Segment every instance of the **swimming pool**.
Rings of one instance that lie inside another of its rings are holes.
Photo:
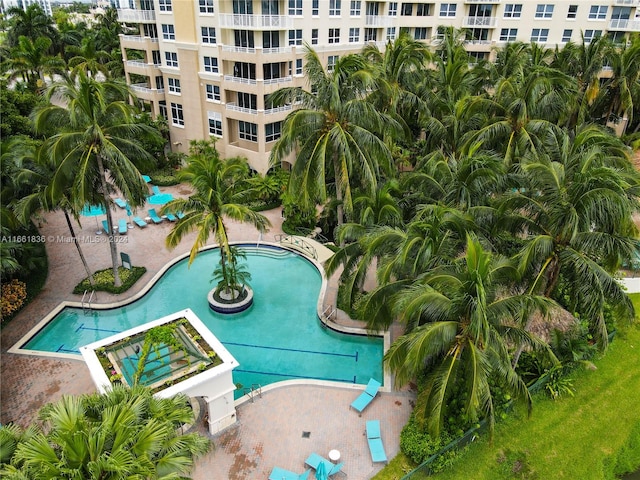
[[[263,386],[283,380],[298,379],[313,379],[365,384],[370,378],[382,379],[383,338],[338,333],[326,327],[318,320],[317,303],[322,284],[322,277],[314,264],[299,255],[285,250],[269,247],[264,249],[246,248],[246,262],[251,277],[250,284],[254,291],[254,305],[245,312],[229,315],[216,314],[209,307],[206,294],[213,287],[211,274],[219,259],[218,248],[201,252],[189,269],[186,258],[171,266],[144,296],[130,304],[109,310],[93,310],[85,312],[80,308],[66,307],[32,338],[22,345],[21,349],[78,355],[80,347],[177,311],[190,308],[226,347],[240,364],[234,371],[234,381],[248,388],[255,384]],[[241,389],[236,392],[236,396],[243,395]]]

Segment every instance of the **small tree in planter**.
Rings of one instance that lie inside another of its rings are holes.
[[[245,259],[246,255],[242,251],[235,247],[230,247],[228,257],[224,259],[224,254],[221,250],[221,257],[219,267],[215,269],[213,276],[218,282],[214,293],[214,297],[219,297],[225,300],[230,300],[241,299],[246,294],[245,289],[247,281],[251,279],[251,275],[246,269],[246,265],[237,263],[239,258]]]
[[[182,351],[187,361],[189,357],[183,344],[176,337],[174,333],[179,324],[169,324],[155,327],[149,330],[144,337],[144,342],[138,360],[137,368],[133,378],[135,386],[139,383],[141,377],[145,370],[148,358],[152,350],[156,353],[156,357],[164,364],[164,360],[161,360],[160,346],[172,347],[173,349]]]

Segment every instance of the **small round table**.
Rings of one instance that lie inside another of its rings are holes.
[[[334,449],[330,451],[328,455],[330,460],[334,463],[337,463],[340,459],[340,451],[335,449]]]

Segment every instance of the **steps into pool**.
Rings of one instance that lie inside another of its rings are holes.
[[[242,251],[248,254],[273,258],[280,258],[289,257],[296,254],[292,252],[287,250],[277,248],[252,246],[241,246]]]

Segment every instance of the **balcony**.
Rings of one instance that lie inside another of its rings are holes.
[[[155,11],[151,10],[118,9],[118,22],[139,23],[144,23],[155,22]]]
[[[385,16],[373,15],[366,15],[365,20],[365,27],[376,27],[380,28],[393,26],[394,18]]]
[[[226,109],[229,110],[248,114],[252,115],[256,115],[258,114],[258,110],[256,109],[252,109],[244,107],[238,106],[237,103],[227,103],[226,105]]]
[[[219,17],[220,26],[224,28],[237,28],[248,29],[271,30],[287,29],[293,27],[293,19],[287,16],[277,15],[258,15],[236,14],[220,14]]]
[[[614,5],[619,6],[640,6],[640,0],[614,0]]]
[[[640,32],[640,20],[622,19],[612,19],[609,24],[608,30],[629,31]]]
[[[477,4],[481,3],[488,4],[496,4],[501,3],[501,0],[464,0],[464,3],[467,4]]]
[[[262,51],[265,54],[289,54],[293,51],[291,47],[274,47],[272,48],[263,48]]]
[[[496,25],[497,17],[490,17],[472,16],[468,16],[463,18],[463,27],[483,27],[494,28]]]
[[[146,37],[130,35],[126,35],[120,34],[119,36],[121,45],[126,48],[129,48],[141,50],[153,45],[153,49],[157,49],[158,38]]]
[[[285,76],[285,77],[267,79],[263,79],[264,85],[270,85],[284,83],[292,82],[292,76]]]
[[[257,85],[257,80],[255,79],[251,79],[247,78],[237,77],[230,75],[224,75],[224,80],[229,82],[240,83],[250,85]]]
[[[267,115],[271,115],[283,112],[292,110],[292,105],[285,105],[283,106],[277,107],[264,110],[264,114]]]
[[[130,85],[131,90],[135,93],[138,98],[146,100],[152,100],[157,99],[158,96],[163,96],[165,92],[164,88],[159,89],[155,88],[149,88],[149,84],[145,83],[135,84]]]
[[[256,52],[256,48],[250,47],[244,47],[228,45],[223,45],[222,50],[224,52],[242,53],[255,54]]]

